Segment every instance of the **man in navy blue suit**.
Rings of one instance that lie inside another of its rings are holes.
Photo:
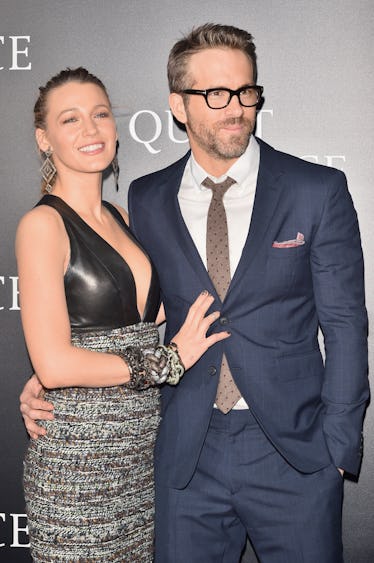
[[[250,33],[230,26],[207,24],[194,30],[174,45],[167,62],[172,115],[186,128],[192,151],[170,167],[132,182],[129,193],[130,226],[151,257],[159,273],[167,319],[166,342],[178,330],[196,296],[205,288],[216,297],[213,308],[222,312],[212,331],[229,330],[232,336],[210,348],[175,387],[165,386],[162,391],[162,419],[155,455],[156,493],[156,563],[237,563],[249,535],[261,563],[342,563],[341,512],[344,471],[358,474],[362,447],[362,423],[368,396],[367,361],[367,319],[364,301],[363,264],[357,218],[342,171],[313,164],[277,151],[252,135],[263,90],[258,86],[255,48]],[[230,276],[223,293],[212,260],[226,260],[227,268],[221,266],[222,278]],[[214,194],[228,177],[230,181],[217,209],[211,212]],[[24,415],[42,418],[25,398]],[[317,336],[320,328],[324,337],[325,361],[321,357]],[[222,233],[213,244],[211,230]]]

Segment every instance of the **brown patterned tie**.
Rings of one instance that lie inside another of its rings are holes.
[[[228,233],[226,213],[223,203],[223,197],[226,192],[235,182],[232,178],[228,177],[223,182],[215,183],[208,177],[202,183],[203,186],[212,189],[212,199],[209,207],[207,219],[207,239],[206,244],[208,273],[216,289],[221,301],[223,301],[231,281],[229,256]],[[225,355],[223,355],[216,398],[216,406],[225,414],[230,411],[241,397],[241,395],[232,377]]]

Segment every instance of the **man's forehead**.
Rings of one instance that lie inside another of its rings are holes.
[[[201,79],[220,79],[224,80],[236,76],[243,79],[243,84],[253,79],[253,68],[252,61],[246,53],[238,49],[226,48],[216,48],[206,48],[192,54],[189,58],[186,70],[191,79],[194,81]]]

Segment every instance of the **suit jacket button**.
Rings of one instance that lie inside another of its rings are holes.
[[[210,366],[209,369],[209,375],[213,376],[216,375],[217,371],[216,367],[212,366]]]
[[[226,317],[220,317],[219,322],[221,326],[224,326],[228,324],[229,322],[228,318]]]

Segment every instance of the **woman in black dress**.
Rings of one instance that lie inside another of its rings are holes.
[[[169,346],[159,346],[156,323],[164,320],[160,309],[158,278],[149,259],[129,230],[125,210],[101,200],[102,173],[115,158],[117,132],[107,92],[100,80],[82,68],[65,70],[54,77],[42,88],[34,110],[37,143],[43,156],[44,195],[35,208],[24,216],[18,228],[16,243],[23,328],[31,359],[38,378],[54,408],[54,420],[44,422],[46,435],[30,442],[25,461],[24,482],[32,556],[36,562],[84,561],[121,562],[151,562],[153,549],[153,449],[159,418],[159,396],[157,383],[176,384],[183,374],[212,344],[229,335],[223,332],[206,338],[206,332],[219,313],[206,314],[214,299],[204,291],[192,306],[184,324]]]

